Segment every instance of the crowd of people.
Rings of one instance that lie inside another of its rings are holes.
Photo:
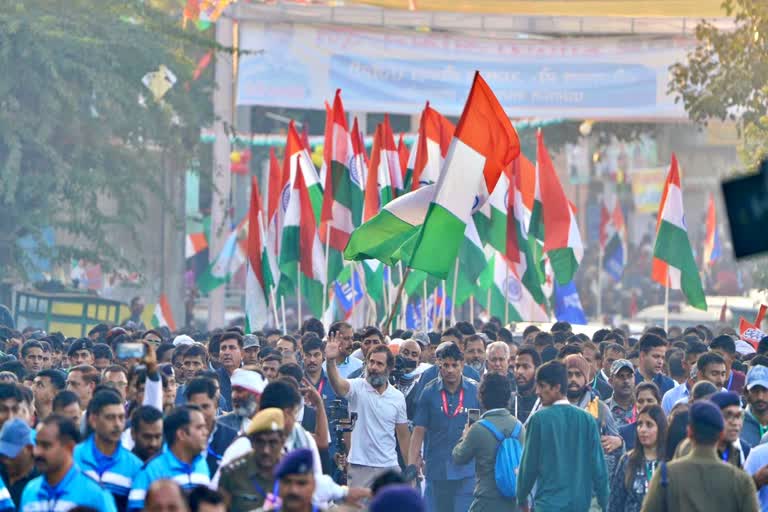
[[[600,329],[590,339],[562,321],[543,331],[533,325],[517,336],[495,319],[485,324],[457,323],[438,332],[395,331],[386,336],[375,326],[356,330],[343,321],[326,328],[316,319],[307,319],[293,335],[269,329],[249,334],[237,326],[208,333],[100,325],[78,340],[30,328],[20,332],[0,325],[0,510],[47,511],[79,510],[220,511],[276,510],[306,512],[331,508],[444,512],[519,510],[551,511],[768,510],[768,337],[755,348],[738,340],[732,328],[715,333],[704,326],[663,329],[651,326],[637,338],[620,329]]]

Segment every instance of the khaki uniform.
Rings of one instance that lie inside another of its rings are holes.
[[[218,488],[231,496],[231,502],[228,510],[235,512],[248,512],[260,508],[264,503],[267,494],[273,492],[274,480],[270,475],[269,479],[265,479],[259,474],[256,463],[255,453],[251,452],[233,460],[222,468]]]
[[[642,512],[674,511],[719,512],[725,511],[734,512],[758,512],[757,494],[752,478],[745,472],[729,464],[723,463],[712,446],[695,446],[688,455],[667,463],[667,485],[665,489],[661,484],[662,467],[656,468],[642,508]]]

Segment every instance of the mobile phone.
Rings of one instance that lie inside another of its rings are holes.
[[[121,343],[117,345],[116,354],[117,358],[121,360],[132,359],[140,359],[144,357],[146,352],[146,346],[142,343]]]
[[[468,422],[470,425],[478,421],[480,417],[480,409],[476,409],[470,408],[467,411]]]

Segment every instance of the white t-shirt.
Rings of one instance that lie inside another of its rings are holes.
[[[398,390],[389,384],[383,394],[379,394],[364,378],[349,379],[350,390],[345,397],[349,402],[350,410],[358,413],[358,419],[351,436],[351,449],[347,460],[353,464],[374,467],[392,467],[398,465],[396,446],[395,426],[399,424],[407,424],[405,396]]]

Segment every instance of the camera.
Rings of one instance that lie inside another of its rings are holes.
[[[397,385],[398,381],[404,380],[405,376],[413,372],[417,366],[417,362],[406,358],[401,355],[397,355],[395,358],[395,366],[390,375],[390,381],[392,385]]]
[[[329,424],[334,424],[333,429],[333,436],[337,449],[336,453],[345,456],[347,455],[347,449],[344,440],[344,434],[348,432],[352,432],[356,423],[358,416],[356,412],[350,414],[347,402],[339,399],[330,401],[329,410]],[[342,465],[337,465],[342,474],[339,484],[346,485],[346,474]]]

